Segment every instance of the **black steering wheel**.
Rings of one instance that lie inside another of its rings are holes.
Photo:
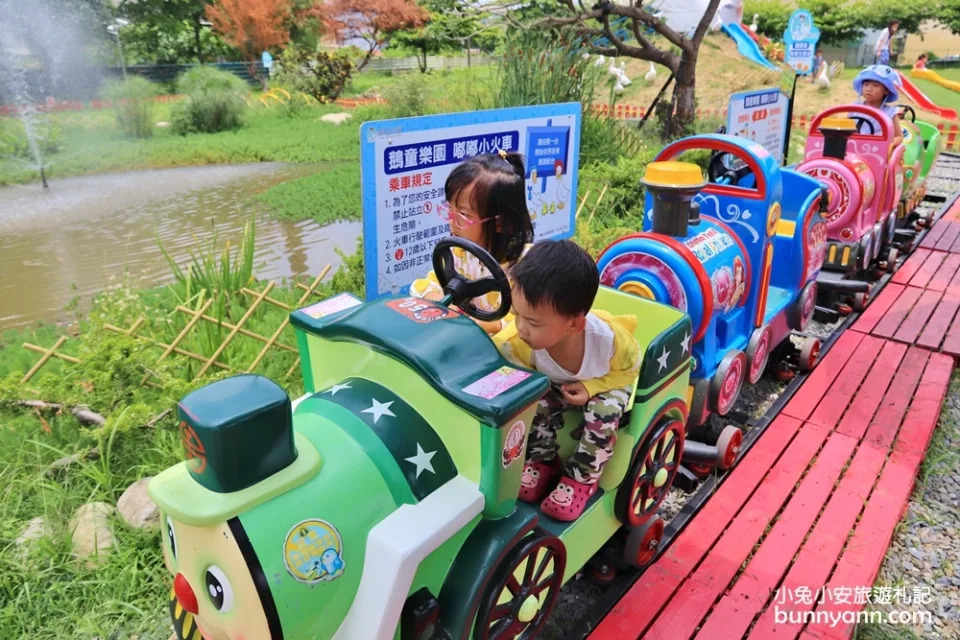
[[[867,124],[870,130],[869,135],[876,135],[876,129],[873,120],[865,117],[859,116],[855,116],[854,119],[856,122],[856,128],[858,133],[860,132],[862,124]]]
[[[439,241],[434,248],[432,256],[433,268],[439,283],[446,295],[450,296],[451,302],[473,318],[484,321],[498,320],[507,315],[511,307],[511,294],[509,281],[504,271],[491,254],[478,245],[466,239],[455,236],[449,236]],[[455,269],[453,250],[456,246],[477,258],[492,275],[474,280],[469,280]],[[472,299],[495,291],[500,293],[500,305],[495,311],[485,311],[478,308],[472,303]]]
[[[916,115],[915,111],[911,106],[904,104],[900,104],[896,106],[901,110],[901,118],[903,118],[908,111],[911,116],[910,121],[914,123],[916,122]]]
[[[731,153],[719,151],[715,151],[712,155],[708,167],[708,176],[711,183],[736,185],[745,177],[752,174],[752,171],[748,165]]]

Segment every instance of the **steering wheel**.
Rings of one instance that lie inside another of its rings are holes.
[[[911,106],[904,104],[900,104],[896,106],[903,111],[901,113],[903,118],[907,111],[911,116],[911,122],[916,122],[916,115],[915,111]]]
[[[432,256],[433,269],[445,294],[450,297],[451,302],[473,318],[484,321],[494,321],[506,316],[511,307],[511,294],[509,281],[503,269],[489,252],[471,241],[455,236],[449,236],[439,241],[434,248]],[[492,275],[474,280],[469,280],[455,269],[453,250],[455,246],[474,256]],[[495,291],[500,293],[500,305],[495,311],[483,311],[472,303],[472,299]]]
[[[728,152],[715,151],[713,154],[708,165],[708,176],[711,183],[736,185],[745,177],[752,174],[752,171],[748,165],[732,154]]]
[[[872,120],[861,116],[855,116],[854,119],[856,123],[857,132],[859,133],[861,129],[861,125],[865,123],[865,124],[869,125],[870,132],[869,135],[876,135],[876,129]]]

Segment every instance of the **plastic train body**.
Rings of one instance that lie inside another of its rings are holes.
[[[689,345],[694,362],[690,394],[690,427],[702,424],[710,413],[726,414],[735,404],[744,382],[757,382],[772,355],[793,331],[803,330],[812,319],[817,292],[817,279],[828,239],[820,211],[822,188],[818,181],[800,172],[780,168],[775,159],[761,146],[739,137],[716,134],[681,139],[662,150],[656,161],[674,160],[689,151],[708,150],[714,153],[708,173],[711,181],[704,183],[698,167],[677,162],[675,175],[648,173],[644,231],[621,238],[609,246],[598,258],[602,284],[671,305],[690,314],[693,328]],[[803,368],[812,367],[819,352],[819,343],[811,340],[797,358]]]

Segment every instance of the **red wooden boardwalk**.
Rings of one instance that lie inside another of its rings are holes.
[[[922,240],[920,246],[907,260],[853,326],[853,330],[946,353],[956,358],[960,356],[960,201],[957,201]]]
[[[921,242],[920,247],[926,249],[933,249],[953,253],[960,253],[960,201],[957,201],[933,226]]]
[[[829,640],[852,637],[853,625],[817,626],[802,616],[831,611],[860,611],[866,604],[850,596],[817,604],[817,598],[805,597],[825,588],[828,595],[853,593],[856,587],[872,587],[894,531],[912,491],[914,479],[935,426],[952,372],[953,359],[926,349],[856,331],[847,331],[678,537],[632,587],[589,637],[594,640],[643,638],[659,640],[793,638]],[[912,287],[924,295],[927,289]],[[910,285],[896,284],[903,291]]]

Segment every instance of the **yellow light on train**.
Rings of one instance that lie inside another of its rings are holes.
[[[654,293],[647,285],[637,282],[627,282],[620,285],[619,290],[640,297],[652,300],[656,300]]]

